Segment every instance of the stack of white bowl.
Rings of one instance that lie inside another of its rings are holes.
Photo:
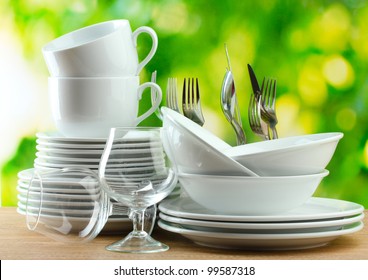
[[[157,84],[149,82],[140,84],[139,73],[152,58],[157,50],[158,40],[155,31],[148,27],[142,26],[132,32],[129,21],[123,19],[104,22],[89,26],[72,32],[55,39],[44,46],[42,50],[50,75],[48,79],[50,104],[52,115],[57,131],[37,133],[37,152],[34,164],[35,169],[42,171],[60,169],[71,166],[80,166],[94,170],[98,169],[100,159],[111,127],[135,127],[157,109],[162,99],[162,90]],[[152,38],[152,47],[146,58],[139,63],[137,49],[137,37],[145,32]],[[19,211],[24,214],[24,202],[25,188],[31,177],[33,169],[20,172],[18,188],[20,192]],[[139,103],[144,91],[149,88],[156,101],[146,112],[138,117]],[[74,193],[65,191],[61,194],[71,195]],[[60,189],[64,183],[60,181]],[[125,215],[123,221],[127,220]],[[130,144],[135,145],[134,141]]]
[[[344,212],[340,202],[332,202],[327,198],[319,198],[312,197],[323,178],[330,173],[325,169],[333,155],[339,140],[343,137],[343,133],[324,133],[284,138],[232,147],[207,130],[169,108],[161,108],[163,115],[163,125],[166,129],[164,140],[165,149],[171,160],[177,164],[179,171],[179,180],[185,194],[175,200],[165,201],[159,208],[161,212],[159,225],[166,230],[183,234],[198,243],[219,247],[243,247],[255,249],[310,247],[321,245],[340,235],[353,232],[362,228],[363,207],[355,204],[349,206],[355,210]],[[270,222],[285,222],[285,226],[266,225]],[[349,217],[355,215],[354,219],[340,222],[341,217]],[[331,203],[333,211],[327,218],[322,214],[331,210]],[[258,236],[252,238],[248,235],[254,233],[253,229],[257,230]],[[315,238],[319,236],[329,236],[328,241]],[[249,222],[265,223],[258,226],[249,225]],[[243,224],[232,225],[226,223],[235,221]],[[326,219],[326,223],[316,223],[320,219]],[[294,240],[292,244],[284,242],[290,238]],[[328,219],[335,219],[334,223],[329,224]],[[299,242],[308,239],[304,246]],[[316,221],[305,225],[308,220]],[[316,229],[312,235],[310,228]],[[341,229],[337,231],[333,224]],[[296,221],[302,224],[291,224]],[[219,220],[220,224],[212,223]],[[344,206],[350,202],[343,202]],[[211,243],[209,238],[213,238]]]

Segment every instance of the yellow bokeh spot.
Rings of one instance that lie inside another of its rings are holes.
[[[317,107],[322,105],[327,99],[328,95],[327,88],[324,77],[320,72],[319,67],[318,68],[312,65],[306,64],[300,73],[298,81],[298,90],[301,97],[306,104]]]
[[[345,6],[339,3],[335,3],[330,6],[325,10],[321,16],[316,18],[311,24],[309,32],[314,43],[318,47],[325,50],[335,51],[339,51],[345,49],[349,41],[351,30],[351,16],[349,12]]]
[[[367,169],[368,167],[368,141],[367,139],[364,147],[363,156],[363,158],[364,164]]]
[[[356,122],[357,116],[355,111],[350,108],[344,108],[339,111],[336,116],[336,121],[338,126],[345,131],[353,129],[356,124]]]
[[[187,6],[184,2],[180,1],[176,1],[172,2],[169,2],[165,5],[155,8],[152,13],[156,28],[162,32],[168,34],[178,34],[176,33],[185,34],[191,34],[195,33],[198,29],[201,23],[199,17],[190,13]]]
[[[279,122],[277,126],[278,133],[284,137],[292,135],[296,135],[300,133],[298,130],[297,121],[299,115],[300,107],[300,103],[298,99],[292,94],[287,93],[277,98],[276,104],[276,110]]]
[[[335,55],[326,59],[323,68],[323,74],[327,82],[335,88],[342,89],[350,87],[353,83],[355,78],[354,76],[354,72],[349,62],[345,59],[339,55]]]
[[[299,122],[300,124],[303,128],[305,134],[311,134],[315,132],[316,130],[316,125],[320,124],[319,123],[320,118],[318,114],[316,112],[310,111],[304,111],[299,114]]]

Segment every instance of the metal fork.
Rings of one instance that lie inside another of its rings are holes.
[[[188,78],[188,84],[186,87],[186,79],[184,79],[182,99],[182,107],[184,115],[185,116],[195,122],[201,126],[203,126],[203,125],[205,121],[203,115],[201,106],[200,101],[200,94],[198,78],[195,79],[195,86],[194,83],[194,78]]]
[[[171,109],[180,113],[181,113],[180,110],[178,103],[177,90],[177,79],[175,78],[168,78],[168,82],[166,92],[166,103],[167,107]]]
[[[251,96],[249,105],[248,110],[248,118],[250,126],[253,132],[264,139],[265,140],[269,140],[269,135],[267,122],[266,124],[261,117],[261,99],[260,95],[255,96],[257,95],[252,94]]]
[[[268,80],[267,78],[264,89],[262,85],[262,92],[261,96],[262,102],[262,118],[268,125],[272,132],[272,139],[276,139],[278,138],[278,134],[276,128],[278,121],[276,114],[275,106],[276,96],[276,83],[277,85],[276,79],[269,78]]]

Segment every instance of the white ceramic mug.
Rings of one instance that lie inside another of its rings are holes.
[[[160,87],[156,83],[148,82],[140,85],[138,75],[133,77],[117,78],[63,78],[49,77],[49,95],[51,106],[52,116],[56,126],[60,133],[67,137],[88,138],[105,138],[109,135],[110,127],[135,126],[152,114],[158,107],[162,99],[162,92]],[[151,88],[151,94],[157,94],[155,103],[142,115],[138,116],[139,102],[145,89]]]
[[[42,49],[43,55],[51,76],[56,77],[111,77],[134,76],[139,74],[142,69],[152,58],[157,50],[158,42],[157,34],[152,28],[144,26],[137,28],[133,33],[128,20],[123,19],[104,22],[92,25],[72,32],[59,37],[45,45]],[[152,39],[152,48],[146,57],[139,64],[137,50],[137,37],[143,33],[147,33]]]

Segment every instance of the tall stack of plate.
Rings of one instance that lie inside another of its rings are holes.
[[[40,132],[36,134],[37,151],[33,169],[24,170],[18,173],[18,213],[25,215],[28,188],[34,169],[42,171],[48,171],[71,167],[82,167],[97,171],[102,154],[106,143],[106,139],[98,138],[70,138],[64,137],[56,132]],[[141,178],[143,172],[148,172],[151,167],[150,162],[152,155],[147,154],[148,149],[147,144],[141,139],[137,140],[133,136],[119,145],[123,146],[126,157],[123,162],[114,163],[111,167],[111,176],[118,175],[119,172],[128,172],[134,178]],[[51,194],[48,197],[47,205],[43,205],[43,208],[50,207],[46,210],[52,216],[53,210],[64,196],[80,196],[77,189],[71,187],[69,182],[64,182],[65,178],[56,178],[53,183],[52,189],[46,191]],[[130,230],[132,226],[131,222],[125,214],[120,216],[111,216],[108,221],[102,233],[118,233],[124,230]],[[84,206],[82,202],[83,196],[78,213],[78,206],[73,206],[73,217],[76,221],[83,218],[83,214]],[[171,195],[171,197],[179,196],[180,190],[176,189]],[[163,151],[157,151],[157,157],[163,157]],[[131,147],[135,147],[135,153],[132,153]],[[56,196],[53,201],[52,196]],[[64,209],[68,211],[72,209]]]
[[[219,248],[265,250],[286,250],[311,248],[323,246],[340,236],[356,232],[363,228],[364,207],[356,203],[333,199],[313,197],[300,207],[288,212],[271,215],[261,215],[257,216],[245,215],[223,215],[207,209],[194,202],[188,197],[164,200],[159,206],[160,214],[159,226],[168,231],[180,234],[200,245]]]

